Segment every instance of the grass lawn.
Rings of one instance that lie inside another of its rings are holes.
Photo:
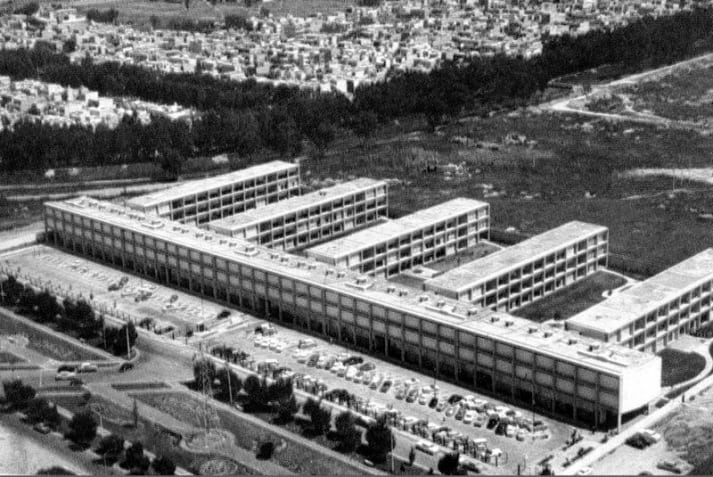
[[[23,362],[27,361],[9,352],[5,351],[0,351],[0,363],[5,364],[13,364]]]
[[[121,391],[139,391],[144,390],[155,389],[170,388],[167,384],[163,382],[142,382],[140,383],[118,383],[110,385],[115,389]]]
[[[688,380],[694,377],[704,369],[705,365],[705,359],[697,353],[685,353],[677,350],[669,349],[664,349],[659,355],[662,359],[662,386],[671,386]]]
[[[555,318],[555,313],[559,314],[559,319],[566,319],[604,300],[602,293],[621,286],[625,284],[626,280],[620,276],[606,271],[599,271],[534,303],[512,312],[515,315],[538,322]]]
[[[352,467],[323,454],[311,448],[304,446],[296,441],[290,441],[284,450],[273,455],[272,459],[278,464],[293,472],[300,474],[331,475],[351,475],[359,473],[358,468]],[[202,403],[188,394],[172,392],[168,393],[134,394],[137,399],[174,417],[202,427],[202,417],[195,410],[201,408]],[[233,433],[235,437],[237,445],[248,450],[253,450],[254,441],[268,439],[276,443],[281,441],[281,437],[267,429],[244,420],[238,415],[210,406],[219,426]]]

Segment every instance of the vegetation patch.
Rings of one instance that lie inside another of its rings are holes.
[[[163,382],[141,382],[139,383],[117,383],[111,384],[112,388],[121,391],[137,391],[154,389],[158,389],[169,388],[167,384]]]
[[[538,322],[546,321],[550,319],[561,320],[567,319],[605,299],[605,293],[626,284],[626,279],[618,275],[604,271],[599,271],[594,274],[584,278],[536,302],[514,311],[513,314]]]
[[[0,364],[8,364],[23,363],[27,361],[7,351],[0,351]]]
[[[659,355],[662,359],[662,386],[672,386],[684,382],[697,376],[705,367],[706,362],[704,357],[696,353],[686,353],[673,349],[664,349]]]

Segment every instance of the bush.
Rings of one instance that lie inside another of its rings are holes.
[[[84,411],[75,414],[69,424],[69,431],[67,435],[67,438],[79,445],[88,446],[95,437],[97,429],[97,423],[94,417],[90,411]]]
[[[25,409],[31,400],[35,397],[36,393],[35,389],[32,386],[23,384],[22,380],[18,379],[13,379],[15,380],[3,381],[3,388],[6,400],[16,409]]]
[[[125,451],[125,460],[121,463],[121,467],[128,469],[135,474],[139,473],[143,474],[147,471],[151,463],[144,453],[143,446],[141,442],[136,441]]]
[[[58,426],[60,421],[60,417],[55,405],[51,406],[45,398],[33,398],[28,404],[25,413],[29,422],[32,423],[44,422],[54,428]]]
[[[317,407],[313,409],[310,416],[312,425],[313,432],[317,435],[322,435],[330,429],[331,423],[331,409],[329,408],[318,405]]]
[[[444,455],[438,462],[438,469],[442,474],[447,475],[454,475],[458,473],[459,461],[459,453],[449,453]]]
[[[161,456],[153,460],[152,465],[154,472],[160,475],[174,475],[176,467],[175,463],[167,457]]]
[[[275,446],[273,442],[268,441],[261,443],[258,447],[258,451],[255,457],[261,460],[266,460],[271,458],[275,450]]]
[[[284,423],[289,422],[293,420],[295,415],[299,409],[296,399],[293,395],[285,399],[278,401],[277,412],[277,416],[279,421]]]
[[[112,434],[102,438],[99,443],[96,449],[96,453],[107,458],[114,460],[118,459],[119,455],[124,451],[124,439]]]

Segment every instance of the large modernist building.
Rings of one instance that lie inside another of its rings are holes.
[[[388,208],[387,185],[384,181],[361,178],[300,196],[209,223],[209,228],[223,235],[243,239],[276,249],[290,250],[307,246],[359,227],[374,223],[387,216]]]
[[[389,277],[400,273],[416,265],[427,264],[453,254],[476,244],[481,240],[489,238],[489,204],[472,199],[458,198],[414,213],[398,219],[374,226],[315,247],[306,251],[307,255],[328,264],[352,269],[365,273]]]
[[[196,223],[201,224],[243,212],[251,209],[300,195],[300,184],[299,165],[280,161],[274,161],[202,180],[191,181],[181,185],[157,192],[133,198],[126,202],[132,209],[185,223]]]
[[[165,284],[182,288],[315,334],[319,334],[483,392],[585,422],[614,425],[623,417],[638,413],[660,394],[661,360],[654,355],[584,337],[559,329],[545,327],[499,312],[494,312],[425,292],[395,286],[383,280],[206,231],[196,227],[149,216],[105,202],[84,198],[45,204],[46,240],[69,250],[102,261]]]
[[[533,302],[590,274],[607,265],[608,249],[608,231],[606,227],[575,221],[566,224],[484,257],[470,262],[424,282],[425,289],[452,298],[469,302],[475,305],[501,311],[510,311]]]
[[[711,292],[713,281],[713,249],[710,248],[670,268],[655,276],[613,295],[604,301],[566,320],[567,329],[607,342],[612,342],[640,350],[658,352],[681,335],[695,331],[703,324],[709,321],[712,307]]]

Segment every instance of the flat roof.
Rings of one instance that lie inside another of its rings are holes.
[[[360,178],[314,191],[303,195],[265,205],[257,209],[252,209],[245,212],[229,216],[209,223],[210,229],[233,232],[249,226],[265,222],[282,216],[329,202],[379,186],[386,186],[386,182],[369,178]]]
[[[706,281],[713,280],[713,248],[709,248],[644,281],[635,284],[629,288],[620,292],[568,319],[566,324],[573,324],[596,331],[608,334],[612,333],[655,310]]]
[[[607,231],[607,227],[578,221],[572,221],[476,260],[464,264],[427,281],[426,286],[432,285],[437,288],[463,292],[488,280],[561,249],[595,234]]]
[[[330,258],[335,260],[358,252],[362,250],[397,238],[405,234],[413,233],[442,221],[479,209],[488,208],[489,204],[469,198],[456,198],[446,202],[424,209],[394,220],[390,220],[381,224],[361,230],[346,236],[317,246],[306,250],[307,254],[313,254],[317,256]]]
[[[248,180],[264,176],[273,173],[298,168],[300,165],[277,160],[220,175],[198,180],[189,181],[180,185],[156,192],[132,198],[127,201],[127,205],[140,208],[155,206],[185,197],[201,193],[205,191]]]
[[[230,261],[270,272],[329,290],[359,298],[415,316],[481,336],[488,337],[556,358],[619,376],[631,369],[647,365],[658,357],[654,355],[580,336],[575,333],[542,325],[504,313],[469,306],[469,304],[403,286],[395,287],[393,283],[374,277],[367,277],[347,269],[334,268],[315,260],[277,251],[242,240],[211,233],[196,226],[163,219],[107,202],[83,197],[60,202],[46,202],[45,206],[86,217],[212,255]],[[590,346],[596,347],[596,351],[590,351]]]

